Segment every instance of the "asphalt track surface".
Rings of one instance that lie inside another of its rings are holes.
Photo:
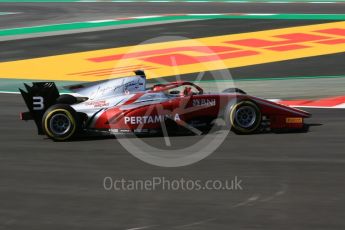
[[[344,213],[345,193],[344,174],[345,160],[344,123],[345,111],[340,109],[308,109],[314,116],[307,122],[312,125],[307,133],[268,134],[243,136],[230,134],[219,148],[209,157],[193,165],[177,168],[163,168],[149,165],[142,162],[127,152],[116,139],[92,139],[61,143],[57,143],[37,135],[33,122],[23,122],[18,120],[18,113],[24,109],[24,104],[19,95],[2,94],[0,98],[0,125],[1,129],[0,172],[0,229],[209,229],[341,229],[345,228]],[[200,180],[216,179],[225,180],[237,177],[242,180],[242,190],[230,191],[106,191],[103,187],[103,179],[108,176],[117,179],[123,178],[136,180],[163,177],[174,180],[182,178]],[[263,69],[271,68],[277,72],[284,70],[286,62],[292,67],[299,67],[299,75],[308,75],[322,68],[322,63],[335,63],[329,70],[344,75],[344,67],[339,64],[343,59],[343,54],[332,55],[235,69],[240,77],[245,71],[262,76]],[[343,13],[341,6],[325,5],[321,8],[311,5],[304,8],[299,4],[290,4],[286,6],[267,4],[263,5],[241,4],[243,11],[248,7],[252,11],[273,11],[310,12],[331,11],[335,13]],[[19,43],[8,42],[0,48],[9,47],[1,60],[8,58],[18,59],[24,53],[10,55],[10,50],[17,51],[40,46],[32,40],[28,40],[28,45],[18,48]],[[193,143],[200,137],[172,137],[172,143],[177,148]],[[145,142],[160,147],[163,142],[162,138],[145,138]],[[62,37],[41,38],[48,42],[65,42]],[[217,4],[209,4],[208,10],[216,11]],[[51,46],[51,50],[60,50],[60,46]],[[162,10],[162,5],[149,6]],[[35,4],[19,4],[24,6],[31,5],[35,11]],[[18,19],[14,24],[19,26],[22,20]],[[132,14],[136,14],[139,9],[134,8]],[[49,4],[38,4],[42,7],[48,7]],[[64,18],[58,12],[56,17]],[[4,4],[8,6],[17,6],[14,4]],[[327,72],[327,64],[323,69]]]
[[[0,220],[3,229],[126,229],[150,226],[149,229],[344,229],[345,225],[343,215],[345,186],[343,182],[345,158],[344,153],[344,122],[345,110],[310,109],[314,117],[307,122],[312,125],[308,133],[268,134],[245,136],[229,135],[215,153],[198,163],[180,168],[163,168],[149,165],[140,161],[127,152],[116,139],[105,139],[57,143],[36,135],[34,123],[19,121],[17,115],[24,107],[19,95],[2,95],[0,101],[2,108],[0,117],[1,121],[0,188],[1,205],[0,210]],[[227,191],[129,191],[106,191],[103,187],[103,179],[108,176],[117,179],[138,180],[150,179],[154,177],[164,177],[171,180],[190,179],[205,181],[211,179],[230,180],[237,176],[242,182],[243,190]],[[180,147],[195,142],[198,137],[172,137],[173,146]],[[145,138],[145,142],[155,146],[162,145],[162,138]]]

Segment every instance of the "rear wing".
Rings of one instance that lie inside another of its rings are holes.
[[[39,134],[43,134],[42,125],[42,119],[45,112],[50,106],[56,103],[56,99],[60,96],[59,92],[54,82],[34,82],[31,86],[24,84],[26,91],[19,89],[22,96],[29,111],[28,112],[24,112],[19,115],[22,120],[34,120],[36,124]]]

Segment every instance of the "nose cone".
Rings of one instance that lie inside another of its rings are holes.
[[[296,116],[300,116],[304,118],[308,118],[312,116],[312,114],[306,111],[299,109],[290,107],[290,109],[292,109],[296,114]]]

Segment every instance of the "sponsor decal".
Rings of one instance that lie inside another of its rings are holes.
[[[216,105],[216,99],[193,99],[193,107],[200,106],[204,106],[211,107]]]
[[[122,85],[114,85],[116,86],[111,85],[104,87],[98,87],[97,91],[94,93],[97,95],[104,95],[108,93],[109,92],[115,92],[113,93],[119,92],[117,91],[124,92],[129,91],[136,90],[143,86],[144,84],[141,80],[137,79],[138,80],[133,80],[125,83]]]
[[[286,118],[286,123],[303,123],[303,118],[299,117],[290,117]]]
[[[136,133],[147,133],[150,131],[147,129],[134,129],[133,131]]]
[[[101,101],[89,101],[85,103],[87,106],[93,106],[95,108],[104,107],[109,106],[109,103],[108,102],[104,100],[99,100]]]
[[[119,129],[109,129],[110,134],[111,133],[114,133],[115,134],[119,132]]]
[[[140,116],[125,116],[124,118],[125,124],[137,125],[140,124],[148,124],[159,123],[169,119],[176,121],[180,121],[181,120],[179,114],[175,113],[177,114],[171,115],[166,115]]]

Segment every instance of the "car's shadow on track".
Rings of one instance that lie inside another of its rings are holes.
[[[309,132],[311,127],[317,126],[321,126],[324,124],[316,123],[313,123],[309,124],[305,124],[303,128],[301,129],[287,129],[273,130],[270,132],[266,132],[269,133],[281,134],[302,133],[307,133]]]
[[[85,134],[76,137],[66,142],[82,142],[86,141],[107,140],[113,139],[132,138],[162,138],[165,136],[162,134],[116,134],[118,135],[110,134],[106,135],[106,134],[99,135],[95,134]],[[286,134],[297,133],[295,134],[302,133],[307,133],[309,132],[311,127],[316,127],[321,126],[324,124],[316,123],[310,123],[312,124],[307,124],[301,129],[288,129],[278,130],[262,131],[255,133],[246,135],[253,135],[276,134]],[[168,137],[173,137],[196,136],[195,134],[191,133],[171,133]],[[205,132],[200,135],[203,136],[209,134],[215,134],[220,130],[214,130],[216,131]],[[241,136],[247,136],[242,134]]]
[[[104,140],[117,139],[132,138],[130,139],[139,138],[143,139],[148,138],[162,138],[165,136],[162,134],[155,134],[151,135],[147,134],[120,134],[116,135],[112,134],[107,134],[109,135],[96,136],[98,135],[86,135],[78,136],[66,142],[81,142],[85,141]],[[196,136],[192,134],[169,134],[169,137],[175,137],[192,136]],[[205,135],[207,134],[203,134],[201,135]]]

